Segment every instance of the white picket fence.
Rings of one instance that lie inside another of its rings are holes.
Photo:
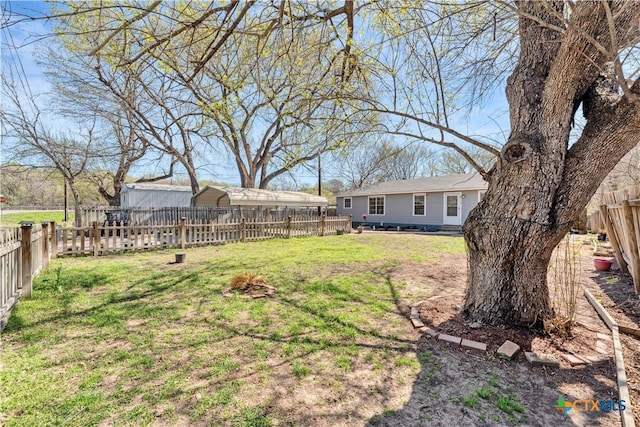
[[[55,222],[51,224],[52,239],[57,243],[53,245],[55,256],[99,256],[113,253],[170,248],[181,248],[237,242],[245,242],[278,238],[286,238],[308,236],[322,236],[351,231],[352,221],[350,217],[322,217],[315,219],[288,217],[283,221],[250,221],[243,218],[239,221],[225,220],[218,222],[199,221],[187,222],[184,218],[177,224],[160,225],[108,226],[95,222],[86,227],[78,227],[68,226],[56,227]]]

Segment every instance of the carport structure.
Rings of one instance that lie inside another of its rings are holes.
[[[192,197],[192,207],[212,207],[222,209],[228,209],[233,216],[238,215],[253,219],[281,219],[287,216],[317,216],[319,210],[324,211],[328,205],[327,198],[302,192],[284,191],[274,191],[262,189],[233,187],[206,186]]]

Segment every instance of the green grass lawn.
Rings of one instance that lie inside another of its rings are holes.
[[[0,226],[19,226],[21,221],[32,221],[36,223],[55,221],[59,224],[63,223],[64,215],[64,211],[42,211],[22,212],[2,211],[0,214]],[[68,223],[73,223],[74,211],[69,211],[69,219]]]
[[[312,425],[338,415],[333,423],[341,425],[358,416],[367,418],[397,403],[390,383],[410,384],[421,367],[415,352],[415,340],[403,305],[429,295],[429,289],[412,289],[404,282],[394,280],[389,272],[405,261],[431,263],[447,253],[464,253],[463,238],[432,236],[386,236],[371,234],[269,241],[189,249],[186,264],[171,264],[173,251],[96,258],[75,258],[56,260],[34,282],[34,298],[20,301],[3,334],[2,365],[0,372],[0,424],[11,426],[59,425],[71,426],[108,425]],[[276,298],[255,299],[222,296],[233,276],[249,271],[264,275],[277,290]]]

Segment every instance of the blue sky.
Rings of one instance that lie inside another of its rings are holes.
[[[1,38],[1,56],[3,75],[8,66],[15,66],[19,71],[24,73],[32,89],[36,93],[46,92],[50,87],[33,58],[34,49],[38,46],[40,35],[51,32],[44,21],[27,21],[20,24],[13,26],[8,29],[2,29]],[[46,9],[46,4],[42,2],[2,2],[3,15],[10,12],[40,16]]]
[[[2,34],[2,52],[1,59],[4,74],[9,65],[18,66],[18,70],[23,71],[31,91],[36,95],[41,106],[47,105],[46,93],[50,90],[50,85],[34,60],[33,53],[42,41],[40,35],[49,34],[51,30],[46,21],[28,21],[4,30]],[[481,136],[504,141],[508,135],[508,120],[507,105],[502,86],[490,98],[483,106],[474,108],[470,113],[457,118],[452,125],[455,129],[470,136]],[[223,158],[208,156],[198,160],[199,179],[222,181],[234,185],[239,185],[239,178],[231,158]],[[32,1],[28,2],[3,2],[3,7],[17,13],[40,16],[48,10],[48,5],[44,2]],[[316,165],[311,163],[309,169],[299,168],[294,173],[298,185],[314,185],[318,179],[314,172]],[[323,157],[323,179],[339,178],[339,173],[335,168],[340,166],[330,165]],[[137,175],[157,173],[164,165],[147,164],[139,167],[132,172]],[[50,127],[76,129],[73,123],[57,119],[50,123]],[[185,179],[187,174],[179,170],[174,178]],[[17,51],[6,47],[13,44],[19,47]],[[0,152],[0,162],[8,156]],[[432,146],[436,151],[441,147]]]
[[[13,68],[13,73],[25,81],[25,91],[30,91],[36,99],[38,104],[43,111],[47,111],[46,106],[50,103],[48,94],[51,90],[51,85],[34,58],[34,53],[42,43],[46,43],[49,38],[41,36],[51,34],[51,27],[46,20],[31,21],[27,20],[3,30],[1,36],[1,54],[0,58],[3,75]],[[200,159],[198,166],[200,179],[224,181],[233,184],[239,184],[239,178],[235,169],[228,167],[230,159],[214,162],[209,159]],[[14,14],[41,17],[49,11],[49,5],[45,2],[38,1],[8,2],[4,1],[2,5],[4,12],[10,11]],[[141,162],[132,173],[136,176],[161,174],[169,165],[154,162]],[[57,130],[63,133],[76,131],[78,127],[73,121],[54,117],[45,118],[45,122],[50,129]],[[0,163],[10,160],[10,153],[3,149],[0,142]],[[188,179],[187,174],[179,168],[175,174],[175,179]]]

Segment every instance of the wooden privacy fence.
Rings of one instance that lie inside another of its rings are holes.
[[[630,273],[633,278],[636,293],[640,295],[640,185],[626,189],[604,194],[604,204],[600,206],[601,216],[603,220],[617,260],[623,272]]]
[[[48,267],[50,255],[49,250],[50,246],[48,228],[48,223],[34,225],[30,223],[20,227],[0,228],[0,331],[4,328],[11,312],[20,297],[31,297],[33,278],[43,269]]]
[[[283,208],[279,209],[266,207],[257,208],[241,207],[202,207],[179,207],[145,208],[97,207],[83,207],[82,212],[82,224],[89,225],[96,221],[104,224],[108,212],[119,212],[119,220],[126,220],[128,225],[157,225],[178,224],[181,218],[185,218],[189,222],[205,221],[209,222],[226,221],[232,221],[239,222],[243,216],[246,220],[259,221],[283,221],[289,216],[316,220],[320,218],[317,208]],[[331,209],[326,211],[328,215],[335,216],[335,209]]]
[[[339,233],[338,229],[348,233],[352,227],[352,217],[322,217],[315,219],[304,219],[291,216],[282,221],[255,221],[242,218],[238,221],[222,220],[217,222],[201,221],[188,222],[184,217],[178,223],[169,225],[107,226],[95,221],[89,227],[56,227],[55,223],[51,223],[51,240],[57,243],[52,246],[53,256],[99,256],[119,252],[174,248],[220,244],[230,242],[242,242],[281,238],[287,238],[305,236],[322,236]]]
[[[602,230],[605,230],[605,225],[600,211],[595,211],[590,214],[589,219],[589,227],[591,231],[591,233],[598,233]]]

